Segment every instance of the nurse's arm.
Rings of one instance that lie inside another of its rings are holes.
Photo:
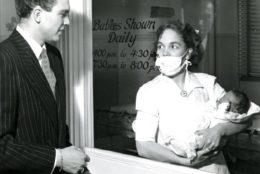
[[[252,121],[250,120],[244,123],[233,123],[229,122],[220,124],[217,125],[218,129],[219,130],[221,135],[224,136],[231,136],[241,132],[246,129],[252,125]]]
[[[181,157],[176,155],[176,154],[164,147],[159,144],[156,143],[151,141],[136,141],[136,145],[139,156],[140,156],[153,160],[170,163],[184,165],[189,166],[191,162],[190,159]]]
[[[244,130],[249,127],[252,123],[251,121],[248,121],[244,123],[230,123],[232,122],[225,123],[221,123],[211,128],[199,131],[196,132],[197,135],[204,135],[201,137],[203,137],[201,141],[202,146],[202,149],[209,149],[213,151],[225,145],[226,141],[227,142],[225,137],[228,137],[236,134],[243,131]]]

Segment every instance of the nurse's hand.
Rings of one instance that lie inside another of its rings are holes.
[[[202,137],[200,141],[201,146],[201,150],[208,151],[213,151],[217,149],[219,149],[224,146],[226,142],[224,138],[223,140],[224,135],[223,137],[224,134],[222,130],[220,125],[217,125],[214,127],[202,130],[196,131],[196,134]]]
[[[204,150],[197,151],[197,156],[193,159],[190,161],[190,165],[188,166],[193,167],[197,167],[205,165],[205,163],[207,163],[211,160],[212,160],[216,157],[219,152],[218,150],[212,151],[207,150],[203,149]]]

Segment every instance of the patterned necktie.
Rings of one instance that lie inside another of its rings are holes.
[[[43,49],[40,56],[41,66],[42,69],[49,84],[54,95],[55,97],[55,91],[56,79],[54,74],[52,70],[51,69],[48,56],[47,57],[47,53],[46,49]]]

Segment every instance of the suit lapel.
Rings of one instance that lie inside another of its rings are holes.
[[[43,107],[44,106],[47,111],[48,115],[52,121],[56,129],[57,127],[57,105],[50,87],[41,68],[37,59],[29,45],[19,33],[15,30],[14,31],[10,37],[10,39],[14,44],[18,52],[19,58],[18,58],[20,63],[19,64],[21,67],[22,72],[24,72],[24,74],[28,82],[32,87],[32,88],[39,97],[39,98],[42,102]]]
[[[55,76],[56,80],[56,86],[55,93],[56,99],[60,97],[59,94],[60,87],[63,87],[60,85],[63,85],[64,81],[61,80],[64,79],[63,74],[63,73],[62,69],[61,69],[57,67],[61,67],[59,59],[57,57],[57,53],[56,55],[53,51],[52,52],[50,47],[47,43],[46,45],[47,53],[50,63],[50,66]]]
[[[65,129],[66,121],[65,117],[66,113],[65,114],[66,107],[65,88],[64,84],[65,84],[64,76],[64,72],[62,68],[63,67],[62,62],[62,61],[56,56],[60,54],[51,48],[52,47],[47,44],[46,45],[47,53],[50,61],[50,65],[55,75],[56,79],[56,86],[55,91],[56,101],[58,109],[58,113],[59,139],[59,146],[62,147],[66,144],[64,137],[66,137],[66,133]]]

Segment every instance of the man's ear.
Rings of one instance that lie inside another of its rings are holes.
[[[42,8],[40,6],[36,6],[33,10],[32,13],[33,18],[36,23],[40,23],[41,21],[42,12]]]

